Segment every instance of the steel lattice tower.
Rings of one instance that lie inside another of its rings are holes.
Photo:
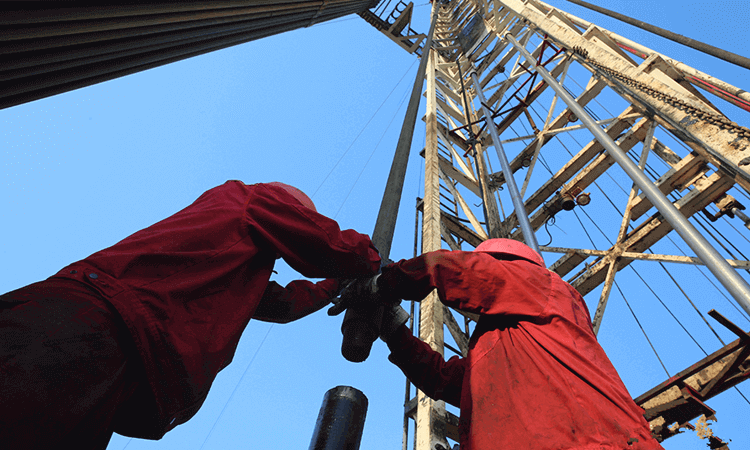
[[[721,234],[713,225],[733,220],[746,237],[750,222],[741,198],[749,198],[750,130],[726,117],[730,107],[750,111],[750,93],[538,0],[434,0],[431,31],[424,35],[410,28],[414,4],[396,0],[289,1],[188,3],[167,1],[144,4],[117,2],[100,7],[86,2],[7,4],[2,16],[0,109],[355,12],[407,51],[423,58],[416,97],[426,88],[425,194],[416,207],[422,212],[422,252],[448,247],[467,250],[492,237],[523,239],[524,215],[542,242],[553,224],[590,219],[606,238],[606,248],[581,248],[580,240],[561,238],[563,245],[539,247],[555,271],[584,295],[598,296],[594,322],[596,331],[611,318],[604,316],[610,294],[634,262],[655,265],[666,263],[706,265],[736,304],[750,313],[748,286],[735,269],[750,269],[750,261],[736,258],[730,244],[719,253],[707,244],[704,235]],[[715,414],[704,402],[750,377],[750,335],[714,311],[710,315],[739,338],[636,398],[660,440],[674,435],[697,417]],[[404,449],[433,450],[457,440],[457,416],[420,392],[413,396],[406,385]],[[438,351],[466,354],[474,315],[446,309],[433,294],[420,303],[418,336]],[[508,171],[517,179],[524,213],[518,215],[509,196]],[[664,250],[663,243],[674,238],[691,253]],[[617,203],[602,186],[610,182],[626,201]],[[508,153],[509,171],[500,170],[500,149]],[[377,225],[373,239],[390,248],[388,232],[379,238]],[[415,421],[413,444],[409,436],[410,420]],[[410,139],[404,139],[403,146],[408,154]]]
[[[734,191],[747,191],[750,183],[745,151],[750,144],[750,130],[729,120],[703,93],[721,98],[727,108],[750,110],[749,93],[537,0],[480,1],[458,0],[433,3],[432,12],[437,21],[430,51],[418,48],[425,36],[408,29],[413,5],[400,2],[391,13],[383,1],[378,11],[360,14],[403,48],[429,58],[425,74],[426,96],[425,195],[418,207],[422,212],[422,252],[440,249],[443,242],[452,249],[470,249],[489,237],[508,237],[525,240],[512,201],[508,201],[506,176],[498,164],[500,150],[508,151],[509,167],[519,182],[520,198],[535,232],[594,201],[605,202],[606,193],[592,194],[603,178],[625,175],[627,203],[619,205],[619,225],[611,234],[609,249],[581,248],[540,246],[545,256],[556,258],[549,267],[585,295],[600,290],[594,322],[597,333],[618,273],[637,260],[707,265],[746,313],[750,307],[747,284],[732,268],[750,268],[747,260],[725,260],[707,244],[688,219],[699,214],[714,222],[721,217],[736,219],[743,230],[750,223]],[[740,338],[634,400],[643,407],[654,434],[664,440],[697,417],[714,415],[704,401],[748,378],[748,334],[713,311],[711,315]],[[449,447],[446,437],[458,442],[457,417],[419,391],[413,398],[407,384],[403,449],[432,450]],[[433,294],[420,303],[418,336],[438,351],[466,354],[473,315],[444,308]],[[674,237],[676,229],[699,258],[682,255],[660,254],[651,251],[662,239]],[[414,443],[409,443],[409,420],[415,421]],[[593,113],[594,102],[609,113],[606,117]],[[580,87],[568,81],[575,77],[587,80]],[[579,144],[566,146],[562,136]],[[456,345],[445,344],[448,333]],[[655,169],[652,160],[660,161],[662,168]]]

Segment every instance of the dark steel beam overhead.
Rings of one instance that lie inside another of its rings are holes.
[[[253,40],[353,14],[358,14],[376,5],[378,0],[254,1],[190,2],[165,1],[146,4],[132,1],[118,1],[105,4],[84,1],[60,2],[1,2],[0,7],[0,109],[47,97]]]

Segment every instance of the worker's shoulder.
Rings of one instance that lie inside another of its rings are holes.
[[[243,204],[246,202],[248,196],[252,191],[253,185],[247,185],[241,181],[233,180],[229,180],[222,184],[206,190],[195,202],[196,205],[204,205],[209,204],[214,205],[218,203]]]

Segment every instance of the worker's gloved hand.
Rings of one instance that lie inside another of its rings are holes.
[[[392,303],[391,305],[387,306],[383,314],[380,330],[380,339],[387,343],[388,341],[400,327],[407,322],[410,316],[408,312],[397,303]]]
[[[328,311],[328,316],[334,316],[339,314],[348,308],[353,307],[360,304],[375,303],[382,301],[379,294],[379,290],[377,284],[377,280],[380,275],[380,273],[370,278],[355,280],[349,283],[343,290],[339,298],[333,300],[334,305]]]

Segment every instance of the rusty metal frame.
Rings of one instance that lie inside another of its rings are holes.
[[[636,398],[635,402],[645,410],[645,417],[650,422],[653,432],[660,441],[679,433],[680,428],[687,426],[689,421],[701,415],[713,416],[714,411],[704,403],[718,394],[727,390],[750,377],[750,335],[725,318],[714,309],[708,313],[715,319],[739,337],[739,338]]]

